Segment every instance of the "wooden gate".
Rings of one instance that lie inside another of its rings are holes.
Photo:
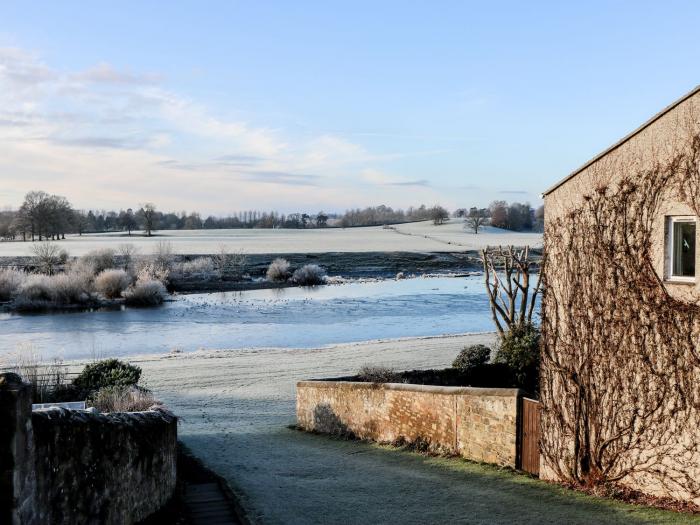
[[[540,459],[539,448],[540,426],[540,402],[527,398],[522,398],[522,413],[520,437],[520,457],[521,469],[534,475],[539,475],[539,467]]]

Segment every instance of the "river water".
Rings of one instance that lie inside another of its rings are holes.
[[[198,349],[287,347],[304,348],[364,340],[488,331],[493,329],[482,277],[472,276],[459,278],[442,277],[355,283],[317,287],[182,295],[158,308],[128,308],[100,311],[34,314],[0,314],[0,354],[14,351],[22,343],[29,342],[39,350],[44,358],[59,357],[64,359],[120,356],[169,352],[175,349],[187,352]]]

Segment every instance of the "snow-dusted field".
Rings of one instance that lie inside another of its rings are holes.
[[[151,253],[159,241],[169,241],[175,253],[184,254],[215,254],[223,244],[230,250],[254,254],[346,252],[390,252],[395,251],[418,252],[445,252],[480,249],[492,245],[542,246],[542,235],[538,233],[519,233],[488,227],[476,235],[464,229],[462,220],[452,219],[447,223],[436,227],[430,221],[398,225],[390,229],[379,227],[310,229],[304,230],[275,230],[263,229],[158,231],[157,235],[149,238],[135,234],[131,236],[121,233],[70,235],[59,243],[74,257],[99,248],[116,248],[119,244],[128,243],[134,244],[143,254]],[[0,257],[31,255],[31,242],[0,242]]]
[[[295,385],[298,380],[354,374],[363,364],[379,364],[404,370],[448,366],[464,344],[491,342],[494,336],[487,334],[367,342],[297,350],[280,349],[206,351],[168,357],[146,357],[129,359],[143,368],[142,381],[180,417],[179,438],[210,467],[230,481],[245,494],[247,503],[265,523],[434,523],[425,512],[427,508],[442,509],[442,523],[458,517],[460,512],[450,500],[449,483],[434,476],[431,480],[421,468],[411,474],[404,472],[406,466],[386,458],[367,457],[357,443],[321,438],[286,428],[295,423]],[[386,498],[393,501],[391,517],[387,516]],[[444,504],[435,503],[434,498],[444,498]],[[415,476],[421,477],[421,483],[416,484]]]

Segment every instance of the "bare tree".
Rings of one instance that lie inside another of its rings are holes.
[[[144,230],[147,236],[151,236],[157,227],[156,210],[156,206],[152,203],[145,203],[142,207],[141,212],[143,217],[144,225]]]
[[[123,229],[128,231],[128,235],[131,235],[132,231],[137,227],[137,222],[132,209],[130,208],[125,211],[121,211],[119,215],[119,221],[120,225]]]
[[[35,263],[40,272],[50,275],[53,274],[58,266],[66,261],[68,255],[65,251],[60,249],[56,244],[49,242],[40,242],[31,246],[32,253],[34,254],[35,259]]]
[[[433,221],[434,225],[439,225],[443,224],[445,220],[449,218],[449,212],[443,207],[439,205],[435,205],[429,210],[430,214],[430,219]]]
[[[485,282],[493,319],[499,335],[503,336],[506,331],[518,326],[522,326],[531,324],[538,296],[542,290],[541,272],[537,274],[534,284],[531,279],[535,264],[531,259],[528,247],[516,250],[511,246],[506,248],[488,249],[482,251],[482,260]]]
[[[483,209],[471,208],[468,214],[465,219],[465,226],[469,228],[474,234],[478,234],[479,229],[488,222],[488,210]]]

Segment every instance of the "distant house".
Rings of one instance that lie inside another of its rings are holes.
[[[545,295],[543,301],[543,337],[541,386],[542,417],[541,430],[541,476],[582,485],[620,484],[649,494],[700,503],[700,254],[697,248],[700,211],[700,87],[692,91],[545,192]]]

